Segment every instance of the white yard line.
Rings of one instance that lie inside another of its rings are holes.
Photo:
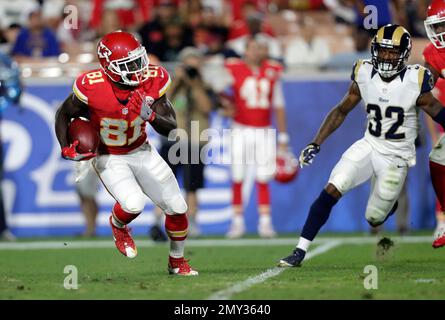
[[[34,250],[57,249],[84,249],[107,248],[114,248],[114,243],[112,239],[108,240],[103,240],[89,241],[81,240],[37,241],[15,242],[10,243],[6,242],[0,242],[0,250]],[[216,247],[249,246],[265,246],[296,245],[298,238],[259,239],[240,239],[236,240],[224,239],[191,239],[186,242],[186,247],[201,247],[212,246]],[[330,243],[334,241],[340,241],[344,244],[356,244],[358,245],[372,243],[376,243],[381,237],[372,237],[367,236],[363,237],[344,237],[340,238],[330,237],[322,237],[315,240],[313,244],[323,244]],[[392,237],[391,239],[396,243],[427,243],[432,241],[432,237],[428,236],[408,236],[404,237]],[[149,240],[140,240],[136,239],[137,246],[142,248],[155,246],[159,244]]]
[[[288,268],[283,268],[275,267],[264,272],[256,276],[251,277],[241,282],[235,284],[226,289],[217,292],[211,295],[207,300],[226,300],[230,299],[233,295],[241,292],[255,285],[262,283],[267,280],[280,274]],[[330,242],[320,245],[313,250],[309,251],[306,256],[305,261],[306,261],[316,256],[326,252],[342,244],[342,240],[335,240]]]

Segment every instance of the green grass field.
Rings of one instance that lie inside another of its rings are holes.
[[[137,239],[139,255],[136,259],[130,260],[119,254],[110,238],[87,242],[71,239],[52,240],[36,242],[22,241],[14,244],[0,243],[0,299],[445,299],[445,249],[432,250],[429,237],[416,237],[394,238],[394,246],[383,254],[377,245],[378,238],[362,237],[321,237],[311,248],[308,258],[302,268],[280,269],[275,267],[277,260],[292,251],[295,239],[285,238],[270,240],[250,239],[232,242],[221,239],[191,240],[185,254],[200,273],[199,277],[179,277],[169,276],[166,269],[168,249],[166,244],[154,244],[146,240]],[[64,267],[73,264],[78,270],[78,290],[68,290],[64,288]],[[376,265],[378,272],[378,290],[366,290],[363,285],[366,275],[363,268],[368,265]]]

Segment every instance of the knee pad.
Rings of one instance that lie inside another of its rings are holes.
[[[374,206],[369,206],[366,210],[366,219],[368,222],[372,227],[376,227],[380,225],[385,221],[386,217],[389,213],[390,212],[384,209],[385,208],[381,208]],[[392,208],[388,209],[391,210],[391,209]]]
[[[145,204],[145,200],[143,196],[139,194],[132,194],[126,198],[122,206],[122,209],[129,213],[133,213],[134,214],[142,212],[144,208]]]
[[[352,180],[350,176],[344,174],[338,173],[339,174],[335,174],[329,179],[329,183],[330,183],[335,186],[336,189],[342,194],[343,194],[350,190],[352,184]]]
[[[398,198],[398,193],[395,200],[394,198],[388,200],[381,198],[376,192],[372,197],[366,209],[366,219],[371,226],[375,227],[383,223],[391,212]]]
[[[377,196],[382,199],[386,201],[393,201],[397,199],[403,187],[404,179],[405,172],[400,170],[401,169],[396,167],[387,171],[383,177],[379,178],[376,182],[375,191]]]
[[[178,194],[166,201],[167,208],[164,211],[168,214],[174,215],[177,214],[184,214],[187,212],[188,208],[186,202],[181,194]]]

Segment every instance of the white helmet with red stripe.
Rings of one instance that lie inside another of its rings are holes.
[[[433,0],[428,8],[427,13],[427,17],[424,23],[427,35],[430,40],[436,48],[440,49],[445,48],[445,0]]]
[[[288,150],[289,151],[278,151],[276,161],[276,168],[275,181],[282,183],[288,183],[292,181],[297,177],[299,170],[298,161],[292,152]]]

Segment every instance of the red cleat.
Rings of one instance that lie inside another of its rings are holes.
[[[439,248],[445,246],[445,234],[442,234],[442,235],[438,237],[434,240],[432,245],[434,249],[435,248]]]
[[[188,262],[189,261],[182,257],[183,258],[174,258],[170,256],[169,257],[168,270],[170,274],[185,276],[193,276],[198,275],[197,271],[192,269]]]
[[[112,216],[110,216],[109,221],[112,228],[113,237],[117,248],[121,253],[129,258],[135,258],[137,255],[137,249],[129,231],[128,226],[121,228],[116,227],[112,222]]]

